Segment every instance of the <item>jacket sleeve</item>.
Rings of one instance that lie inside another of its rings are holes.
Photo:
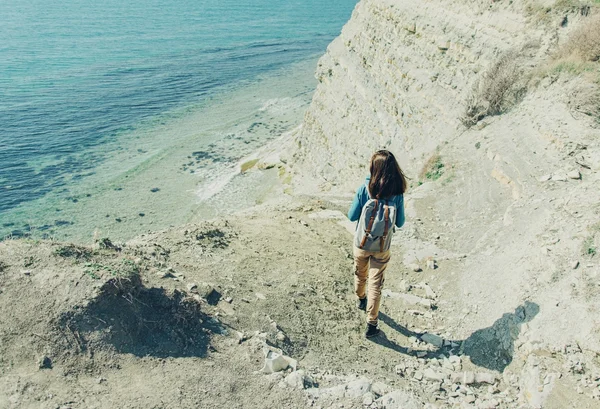
[[[360,217],[364,204],[362,198],[363,194],[362,194],[364,187],[361,186],[357,191],[351,206],[348,212],[348,217],[350,221],[357,221]]]
[[[402,227],[404,225],[405,221],[404,204],[403,195],[400,195],[396,200],[397,210],[396,223],[395,223],[398,228]]]

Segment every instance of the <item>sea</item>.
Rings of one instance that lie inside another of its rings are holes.
[[[31,237],[89,243],[101,236],[125,241],[139,234],[212,217],[254,205],[264,199],[276,171],[239,173],[240,161],[299,126],[317,85],[314,74],[318,60],[349,18],[357,0],[103,0],[1,0],[0,5],[0,239]]]

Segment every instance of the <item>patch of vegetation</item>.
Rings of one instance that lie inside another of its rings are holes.
[[[583,249],[584,255],[587,255],[592,257],[596,255],[598,251],[597,247],[595,245],[593,237],[589,237],[584,241],[583,245]]]
[[[465,111],[460,121],[467,127],[471,127],[487,116],[502,114],[515,105],[523,98],[526,90],[526,77],[524,72],[517,62],[517,54],[513,52],[509,52],[500,57],[475,83],[471,92],[467,99]]]
[[[224,248],[229,245],[230,241],[225,232],[217,228],[197,233],[196,236],[196,240],[206,245],[211,244],[215,248]]]
[[[419,179],[422,181],[426,179],[434,181],[439,179],[444,173],[444,165],[442,159],[440,155],[436,153],[430,157],[424,165],[419,175]]]
[[[580,81],[570,91],[568,105],[573,112],[590,116],[600,123],[600,13],[586,18],[581,25],[575,29],[568,40],[556,53],[541,76],[552,76],[557,77],[563,75],[579,77]]]
[[[65,258],[73,258],[78,260],[82,259],[87,260],[91,259],[93,253],[90,249],[83,247],[78,246],[71,244],[64,246],[62,246],[54,250],[54,255]]]
[[[259,159],[253,159],[243,163],[241,166],[241,173],[245,173],[246,172],[252,168],[258,163]]]
[[[35,256],[28,256],[27,258],[26,256],[23,263],[24,267],[29,267],[35,264],[36,260],[34,257]]]
[[[122,249],[121,247],[116,245],[108,238],[103,238],[96,240],[96,242],[100,249],[111,250],[117,251],[121,251]]]
[[[550,5],[546,4],[541,4],[537,1],[532,1],[526,6],[526,13],[536,21],[543,24],[550,24],[555,21],[562,18],[561,25],[565,26],[568,22],[568,17],[564,15],[573,14],[579,14],[583,16],[588,16],[592,11],[592,10],[600,5],[600,0],[557,0],[554,4]]]
[[[596,62],[600,60],[600,14],[597,14],[586,19],[570,36],[568,41],[561,48],[559,52],[559,56],[566,57],[574,57],[581,61]]]

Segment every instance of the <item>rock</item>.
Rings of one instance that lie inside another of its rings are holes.
[[[187,286],[187,290],[190,292],[197,292],[197,289],[198,287],[196,283],[189,283]]]
[[[475,383],[483,383],[494,384],[496,381],[496,377],[494,374],[490,373],[482,372],[480,372],[475,374]]]
[[[422,271],[421,267],[417,264],[416,263],[412,263],[408,265],[408,268],[415,272],[419,272]]]
[[[285,376],[284,382],[286,386],[296,389],[305,389],[313,386],[314,382],[311,378],[307,376],[303,370],[299,370],[291,373],[286,377]]]
[[[439,348],[443,346],[443,338],[440,337],[436,335],[428,333],[426,333],[420,336],[421,341],[422,341],[435,346]]]
[[[164,271],[162,272],[158,272],[157,275],[158,277],[163,279],[168,278],[175,278],[175,276],[169,271]]]
[[[234,333],[239,344],[240,344],[247,340],[248,338],[244,333],[239,331],[235,331]]]
[[[437,46],[440,51],[444,51],[448,50],[450,46],[450,42],[448,41],[441,41],[439,42],[438,42]]]
[[[374,382],[371,386],[371,390],[374,394],[378,396],[382,396],[392,391],[392,388],[388,385],[381,382]]]
[[[376,404],[378,409],[418,409],[421,407],[417,402],[413,396],[404,391],[396,390],[385,395],[376,400]]]
[[[422,284],[421,288],[423,288],[424,289],[426,294],[426,298],[432,299],[432,300],[436,298],[437,296],[436,294],[428,284]]]
[[[223,300],[226,302],[231,304],[233,300],[231,297],[227,297]]]
[[[474,395],[466,395],[463,400],[465,403],[469,403],[470,404],[475,402],[476,398]]]
[[[373,403],[375,399],[375,397],[373,393],[371,392],[367,392],[363,397],[363,402],[362,402],[364,406],[371,406]]]
[[[410,294],[398,293],[385,289],[382,292],[383,296],[387,297],[401,300],[408,304],[415,305],[421,305],[430,308],[433,306],[431,300],[423,298]]]
[[[573,170],[567,173],[568,178],[576,180],[581,179],[581,175],[579,171],[577,170]]]
[[[424,378],[429,380],[436,381],[443,381],[446,377],[443,373],[439,372],[436,371],[431,368],[427,368],[423,373]]]
[[[399,289],[403,292],[407,292],[411,290],[412,286],[405,281],[407,280],[402,280],[399,285]]]
[[[538,179],[539,182],[544,182],[549,181],[552,177],[552,175],[548,174],[541,176]]]
[[[291,358],[286,356],[265,348],[265,359],[264,366],[260,371],[268,374],[285,370],[289,367],[296,369],[297,361]]]
[[[580,263],[579,261],[573,261],[571,265],[572,269],[577,269],[579,267]]]
[[[215,288],[210,285],[206,283],[202,283],[197,285],[195,292],[201,296],[204,299],[211,305],[215,305],[220,301],[221,295]]]
[[[420,381],[421,380],[423,379],[423,373],[420,371],[416,371],[414,375],[414,378]]]
[[[470,385],[475,383],[475,374],[472,372],[468,372],[468,371],[463,373],[462,382],[463,385]]]
[[[559,174],[553,174],[551,180],[554,181],[567,181],[567,175],[566,175],[562,173],[557,173]]]
[[[437,268],[437,266],[436,261],[432,258],[428,258],[426,264],[428,269],[429,269],[433,270]]]
[[[371,390],[371,382],[366,379],[362,378],[350,382],[347,384],[346,389],[344,396],[347,398],[357,398],[362,396]]]
[[[255,294],[256,298],[260,300],[266,300],[266,296],[263,294],[258,292],[256,293]]]
[[[41,356],[38,362],[39,368],[40,369],[52,369],[52,360],[47,356]]]
[[[405,28],[409,33],[414,34],[416,33],[416,24],[415,22],[411,22],[407,24],[406,24]]]

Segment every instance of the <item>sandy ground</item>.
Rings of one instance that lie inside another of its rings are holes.
[[[365,399],[371,407],[402,407],[367,401],[394,390],[408,391],[415,406],[450,407],[454,385],[449,377],[468,371],[491,374],[493,382],[465,385],[469,392],[456,392],[458,399],[473,395],[481,405],[495,398],[498,407],[521,407],[520,394],[527,390],[524,370],[534,355],[542,383],[548,373],[563,373],[561,379],[552,379],[555,407],[568,407],[559,402],[577,402],[575,408],[596,408],[588,389],[578,395],[574,389],[582,384],[565,365],[579,351],[547,349],[543,346],[520,348],[528,321],[534,318],[540,306],[530,302],[507,309],[504,316],[489,317],[490,324],[466,335],[469,326],[455,321],[455,304],[459,302],[461,289],[453,277],[465,261],[464,254],[437,260],[437,269],[427,269],[425,257],[417,261],[424,270],[417,273],[403,263],[409,249],[398,235],[385,282],[386,293],[381,312],[381,335],[372,341],[364,339],[365,315],[356,308],[352,285],[351,226],[343,217],[348,198],[341,197],[318,200],[307,197],[267,204],[240,215],[142,236],[124,245],[101,241],[94,249],[53,242],[18,240],[1,242],[0,303],[0,406],[13,408],[171,408],[363,407]],[[265,344],[297,360],[299,370],[307,377],[300,388],[291,386],[282,381],[290,370],[270,375],[258,372],[263,366]],[[450,366],[444,381],[427,379],[427,370],[446,371],[450,356],[461,357]],[[356,382],[367,380],[369,387],[357,393],[351,392]],[[440,337],[444,345],[422,335],[425,331]],[[597,363],[592,356],[585,364],[588,372]]]

